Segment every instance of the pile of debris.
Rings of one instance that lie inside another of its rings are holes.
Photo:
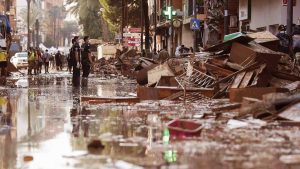
[[[278,51],[279,40],[275,36],[268,32],[260,32],[248,35],[239,34],[222,43],[211,47],[202,52],[188,58],[170,59],[162,64],[153,64],[139,71],[137,75],[137,81],[140,85],[138,86],[137,93],[138,97],[143,100],[160,100],[164,99],[171,100],[175,100],[196,101],[205,98],[217,99],[218,98],[229,98],[233,102],[242,102],[244,97],[248,97],[258,99],[262,99],[263,94],[274,93],[286,93],[294,90],[299,89],[299,85],[287,85],[300,80],[300,70],[287,55]]]
[[[107,60],[104,58],[102,58],[96,61],[94,65],[94,69],[93,69],[95,73],[103,75],[122,75],[129,78],[136,78],[137,71],[135,70],[139,70],[147,67],[148,63],[147,58],[142,58],[138,52],[134,49],[129,49],[131,50],[121,52],[118,56],[118,54],[113,58],[111,58]],[[151,65],[156,62],[151,61]]]

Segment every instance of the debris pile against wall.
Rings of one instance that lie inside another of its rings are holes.
[[[240,117],[246,116],[250,114],[255,118],[266,119],[274,119],[279,118],[292,119],[293,113],[287,113],[295,110],[299,105],[296,100],[290,101],[293,98],[298,98],[297,94],[300,88],[300,70],[299,63],[295,62],[287,55],[278,51],[279,40],[267,32],[261,32],[249,35],[240,34],[237,36],[227,37],[225,42],[210,47],[201,52],[187,56],[176,58],[166,58],[163,62],[158,60],[142,57],[134,50],[130,50],[115,58],[110,60],[98,60],[99,64],[98,71],[108,74],[118,74],[133,78],[136,78],[138,84],[137,89],[137,98],[140,100],[168,100],[190,102],[195,102],[205,99],[219,99],[228,98],[231,102],[239,104]]]

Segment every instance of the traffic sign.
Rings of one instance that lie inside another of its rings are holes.
[[[127,38],[129,37],[123,39],[123,41],[125,46],[140,46],[140,43],[141,39],[139,38]]]
[[[128,32],[133,33],[140,33],[141,32],[141,28],[130,28],[129,27]]]
[[[140,33],[141,32],[141,28],[131,28],[125,27],[124,29],[123,27],[123,32],[128,33]]]
[[[141,37],[141,33],[123,33],[123,37],[129,37],[140,38]]]
[[[196,19],[191,19],[191,23],[190,24],[191,30],[199,30],[200,28],[200,20]]]

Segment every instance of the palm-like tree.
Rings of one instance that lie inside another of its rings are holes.
[[[30,25],[31,21],[30,18],[31,20],[30,16],[31,6],[31,2],[33,3],[37,3],[40,1],[38,0],[27,0],[27,32],[28,30],[27,35],[27,40],[28,38],[27,43],[27,48],[29,48],[31,43],[30,40]]]
[[[99,0],[67,0],[66,3],[67,4],[71,6],[68,11],[73,14],[77,16],[79,19],[79,24],[83,25],[83,32],[87,35],[88,35],[92,38],[99,38],[101,35],[101,31],[100,31],[102,26],[100,22],[101,18],[98,13],[100,12],[100,8],[101,8]]]
[[[65,18],[66,14],[65,9],[66,8],[62,7],[55,6],[53,7],[49,10],[49,16],[52,21],[53,25],[52,24],[53,39],[58,39],[56,38],[57,36],[57,21],[61,19]],[[55,45],[58,46],[58,45],[59,44]]]

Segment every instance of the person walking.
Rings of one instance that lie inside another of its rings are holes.
[[[59,50],[55,55],[56,71],[57,69],[57,71],[62,70],[62,66],[61,65],[62,63],[61,58],[61,54]]]
[[[36,52],[38,59],[38,67],[37,71],[40,75],[42,71],[43,62],[42,53],[40,49],[38,47]]]
[[[45,68],[45,74],[48,73],[49,73],[49,67],[50,57],[51,57],[49,53],[48,52],[47,48],[43,56],[43,57]]]
[[[35,52],[32,47],[30,47],[28,53],[28,75],[32,75],[32,71],[35,67]]]
[[[89,73],[90,75],[91,66],[93,62],[92,59],[92,55],[90,50],[89,37],[90,36],[85,36],[84,38],[84,42],[81,47],[82,49],[81,55],[82,73],[83,71],[82,78],[82,87],[87,87],[88,79]]]
[[[0,85],[6,85],[7,68],[7,59],[8,55],[6,50],[0,47],[0,72],[1,70],[0,77]]]
[[[49,61],[49,65],[50,63],[49,68],[54,69],[55,65],[54,64],[54,56],[53,55],[49,53],[50,56]]]
[[[67,55],[67,62],[68,70],[71,75],[72,72],[72,65],[70,53]]]
[[[70,51],[70,57],[71,61],[70,61],[72,65],[73,69],[72,80],[72,85],[75,87],[79,87],[80,85],[80,54],[79,37],[77,36],[75,36],[73,40],[72,38],[72,44],[73,44]]]

